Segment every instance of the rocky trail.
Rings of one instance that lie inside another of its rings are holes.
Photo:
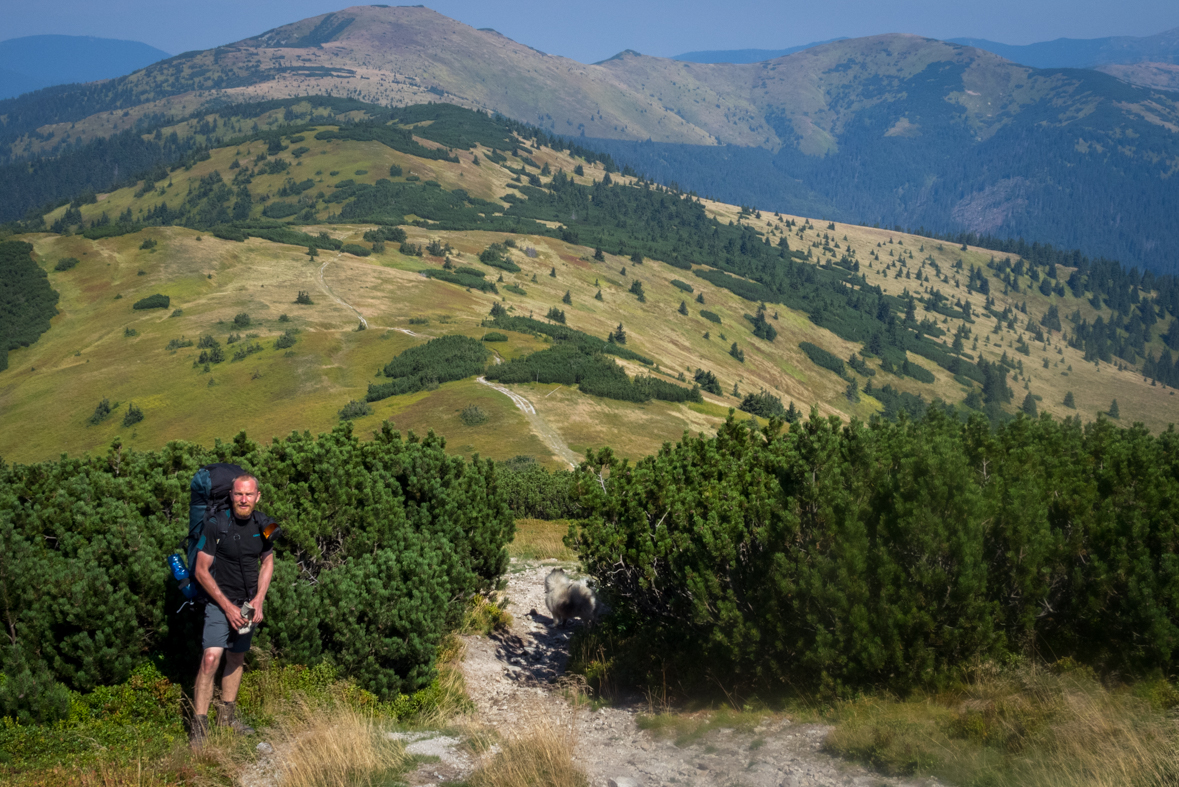
[[[781,716],[768,716],[753,730],[716,729],[688,745],[678,746],[671,740],[657,738],[637,727],[637,717],[648,709],[644,701],[594,709],[590,702],[571,703],[569,685],[564,679],[569,642],[577,622],[564,629],[553,628],[542,598],[544,577],[556,564],[513,561],[506,592],[513,621],[509,629],[489,636],[466,636],[462,668],[468,693],[476,708],[474,723],[494,730],[501,738],[538,724],[566,726],[576,742],[576,763],[588,773],[592,787],[654,787],[658,785],[741,785],[745,787],[856,787],[872,785],[934,785],[936,781],[890,779],[826,755],[819,749],[829,728],[823,725],[794,723]],[[416,733],[409,751],[433,754],[440,760],[422,765],[408,780],[413,785],[439,784],[465,778],[477,764],[453,738]]]

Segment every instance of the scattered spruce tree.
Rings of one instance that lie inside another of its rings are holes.
[[[592,258],[596,261],[601,262],[605,260],[604,253],[601,247],[596,247]]]
[[[736,342],[733,342],[729,351],[729,354],[740,362],[744,363],[745,359],[745,354],[738,346]]]
[[[568,289],[562,298],[562,302],[568,305],[572,305],[571,293]]]
[[[372,411],[371,406],[365,401],[350,400],[338,414],[339,420],[344,421],[351,420],[369,415]]]
[[[688,309],[686,306],[686,302],[682,300],[680,306],[679,304],[678,312],[683,315],[689,315]]]
[[[1109,417],[1117,419],[1120,418],[1120,413],[1118,403],[1116,398],[1112,400],[1111,405],[1108,411]]]
[[[1023,413],[1032,418],[1038,417],[1038,409],[1033,395],[1029,392],[1025,397],[1021,405],[1021,409]]]
[[[1065,395],[1063,401],[1063,405],[1071,409],[1076,409],[1075,401],[1073,392],[1069,391]]]
[[[132,402],[129,405],[123,420],[123,426],[128,427],[138,423],[144,419],[144,415],[141,409],[139,408]]]
[[[709,371],[697,368],[694,374],[694,382],[703,390],[718,396],[724,395],[718,379],[715,374]]]
[[[705,302],[704,297],[702,292],[701,292],[697,294],[696,301],[699,304],[704,304]]]
[[[294,302],[295,304],[306,305],[312,305],[313,301],[307,291],[299,290]]]
[[[621,322],[616,329],[608,335],[608,342],[619,345],[625,345],[627,340],[626,333]]]
[[[600,301],[604,301],[601,290],[599,289],[594,296],[596,300]]]
[[[557,275],[555,270],[555,266],[554,265],[551,269],[549,276],[553,278],[557,278]]]
[[[88,421],[89,425],[96,425],[100,423],[108,417],[118,405],[117,401],[114,405],[105,396],[98,404]]]
[[[644,304],[646,301],[645,294],[641,280],[635,279],[629,289],[629,292],[636,295],[639,302]]]

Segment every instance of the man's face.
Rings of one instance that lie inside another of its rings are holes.
[[[246,519],[251,515],[260,498],[260,493],[254,480],[247,478],[242,478],[234,481],[231,497],[233,512],[238,519]]]

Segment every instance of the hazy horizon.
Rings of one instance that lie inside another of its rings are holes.
[[[1063,38],[1088,39],[1112,36],[1150,36],[1179,26],[1179,4],[1157,0],[1063,2],[1059,0],[1028,2],[966,0],[951,7],[928,0],[877,3],[866,0],[838,0],[820,7],[808,4],[739,0],[727,4],[725,15],[715,15],[715,4],[692,0],[680,2],[607,0],[579,6],[516,0],[491,4],[469,0],[437,0],[425,6],[475,28],[490,27],[520,43],[585,63],[597,62],[627,49],[662,57],[707,50],[782,49],[840,37],[857,37],[887,33],[910,33],[941,39],[971,37],[1018,46]],[[324,0],[262,1],[244,6],[224,0],[209,0],[200,4],[143,0],[47,0],[39,5],[15,7],[6,14],[6,40],[36,35],[71,35],[138,41],[174,54],[228,44],[304,18],[340,10],[349,6]]]

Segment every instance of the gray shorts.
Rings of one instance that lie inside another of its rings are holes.
[[[233,653],[243,653],[248,652],[252,640],[253,630],[246,634],[238,634],[236,630],[231,630],[226,615],[217,604],[209,602],[205,606],[205,618],[202,641],[202,648],[206,649],[215,647],[225,649]]]

